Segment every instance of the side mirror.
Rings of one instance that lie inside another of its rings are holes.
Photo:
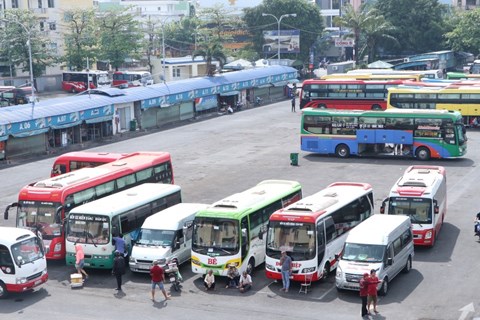
[[[393,263],[393,258],[388,258],[387,261],[387,265],[391,266]]]
[[[385,213],[386,202],[387,203],[389,199],[390,198],[385,198],[382,202],[382,204],[380,208],[380,213],[383,214]]]
[[[440,206],[436,205],[434,207],[434,212],[435,214],[439,214],[439,207]]]
[[[7,220],[8,220],[9,211],[11,207],[18,207],[19,205],[19,203],[18,202],[14,202],[9,205],[8,204],[4,212],[4,219]]]

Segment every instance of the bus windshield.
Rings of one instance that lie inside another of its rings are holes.
[[[60,203],[35,201],[20,201],[17,212],[17,227],[23,227],[34,231],[34,233],[38,231],[40,232],[44,240],[50,240],[61,235],[62,234],[61,227],[61,223],[56,216],[56,210],[60,207]]]
[[[369,263],[376,262],[382,262],[384,258],[385,246],[383,245],[360,244],[354,243],[350,243],[346,242],[344,248],[342,256],[343,260]]]
[[[136,244],[140,245],[149,246],[164,246],[162,247],[172,246],[175,234],[175,231],[171,230],[144,229],[142,227],[137,238]]]
[[[31,237],[20,242],[13,244],[11,248],[12,254],[16,264],[20,266],[24,264],[31,263],[35,261],[44,257],[44,253],[43,246],[39,238],[37,237]]]
[[[406,215],[410,216],[412,223],[421,224],[421,223],[430,224],[432,223],[432,203],[431,199],[425,198],[403,197],[391,197],[389,204],[389,214],[402,215]]]
[[[215,218],[201,217],[196,217],[193,232],[192,251],[213,256],[230,255],[237,253],[240,247],[239,232],[239,222],[236,220],[231,220]]]
[[[465,126],[462,124],[455,124],[456,132],[458,139],[458,144],[460,145],[464,145],[467,139],[466,140],[465,130]]]
[[[83,214],[70,214],[68,218],[66,233],[66,240],[74,243],[103,244],[109,243],[110,225],[108,216],[102,216]]]
[[[299,261],[310,260],[314,258],[316,254],[315,229],[314,224],[310,223],[285,222],[281,221],[270,221],[267,236],[267,256],[278,259],[280,258],[280,254],[283,250],[287,251],[294,261]]]

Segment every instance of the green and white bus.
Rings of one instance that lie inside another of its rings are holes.
[[[302,195],[301,185],[297,181],[279,180],[266,180],[253,187],[242,192],[234,194],[215,203],[206,209],[198,212],[194,220],[191,263],[193,273],[206,274],[209,269],[213,270],[215,275],[226,276],[229,264],[236,265],[240,272],[246,271],[251,273],[254,268],[265,261],[265,243],[264,236],[266,232],[270,215],[280,209],[301,199]]]
[[[73,208],[67,217],[66,230],[66,265],[75,265],[75,244],[82,244],[85,256],[85,267],[92,268],[111,269],[113,265],[114,251],[113,236],[123,234],[127,248],[131,249],[131,242],[135,237],[146,218],[162,210],[181,202],[181,189],[178,185],[146,183],[86,204]]]

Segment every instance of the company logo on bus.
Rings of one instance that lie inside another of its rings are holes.
[[[209,266],[210,265],[217,265],[217,259],[215,258],[209,258],[207,262]]]

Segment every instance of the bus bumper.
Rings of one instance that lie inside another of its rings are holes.
[[[10,284],[6,284],[6,290],[9,292],[24,292],[32,289],[48,281],[48,276],[47,269],[43,270],[40,275],[35,278],[31,280],[27,280],[32,277],[27,277],[25,282],[23,283]]]

